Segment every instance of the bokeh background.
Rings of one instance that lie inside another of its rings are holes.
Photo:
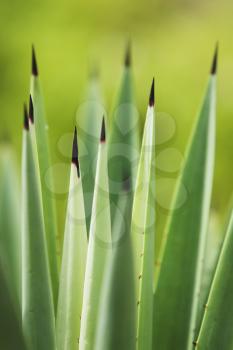
[[[101,88],[105,109],[110,114],[121,79],[123,58],[127,40],[132,39],[134,82],[136,99],[142,122],[145,117],[145,113],[151,79],[155,75],[156,87],[156,109],[172,116],[176,123],[176,133],[164,147],[174,147],[183,153],[202,98],[207,80],[215,44],[218,40],[220,47],[218,84],[217,131],[217,148],[213,198],[212,206],[220,215],[225,212],[231,197],[233,173],[233,35],[233,2],[225,0],[144,0],[113,1],[101,0],[58,1],[49,0],[31,1],[13,0],[0,0],[0,135],[9,134],[18,159],[18,168],[20,163],[21,143],[22,108],[23,102],[28,100],[30,66],[31,62],[31,43],[35,45],[40,74],[43,86],[48,119],[52,158],[53,163],[70,161],[60,153],[57,144],[64,134],[73,130],[76,109],[84,99],[90,71],[94,65],[99,67]],[[56,196],[59,213],[59,230],[63,231],[63,215],[65,204],[65,196]],[[62,174],[54,174],[66,182]],[[170,174],[171,178],[178,174]]]

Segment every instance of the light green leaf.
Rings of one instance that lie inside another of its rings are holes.
[[[152,187],[155,186],[155,168],[153,163],[155,156],[155,124],[154,107],[150,97],[150,104],[148,107],[143,136],[141,154],[139,164],[136,184],[136,188],[133,205],[132,222],[132,238],[134,242],[134,254],[136,273],[137,301],[138,316],[137,327],[137,343],[136,347],[138,350],[151,349],[152,341],[153,306],[153,288],[154,266],[154,251],[155,229],[155,199],[153,195],[154,192]],[[154,81],[152,82],[151,97],[154,95]]]
[[[154,348],[166,350],[175,349],[183,350],[192,347],[192,342],[194,338],[195,325],[197,314],[198,297],[200,290],[202,272],[209,213],[211,196],[213,173],[215,145],[215,110],[216,78],[215,74],[211,74],[202,106],[185,159],[185,164],[178,185],[173,204],[174,209],[179,201],[185,186],[187,193],[187,200],[181,208],[174,210],[165,233],[161,254],[156,265],[159,270],[160,267],[158,283],[155,294],[154,323]],[[216,66],[216,55],[215,55],[213,67]]]
[[[82,181],[85,205],[87,229],[88,233],[89,233],[92,206],[94,187],[95,181],[96,165],[99,143],[99,137],[101,128],[102,118],[105,113],[103,106],[101,102],[99,83],[96,74],[90,77],[87,94],[87,98],[79,106],[76,117],[78,129],[79,139],[82,142],[79,142],[80,165],[82,173]]]
[[[57,346],[58,350],[72,350],[77,349],[80,330],[80,322],[83,297],[83,289],[87,247],[87,236],[83,195],[82,182],[80,177],[78,159],[76,158],[71,165],[70,183],[68,200],[66,218],[66,222],[63,247],[62,267],[61,270],[56,326],[57,340]],[[77,154],[77,137],[75,132],[73,149]]]
[[[136,307],[133,260],[132,251],[132,245],[130,233],[130,222],[129,218],[131,214],[131,198],[128,197],[132,195],[130,186],[127,180],[123,184],[124,188],[119,197],[118,205],[118,209],[115,215],[114,222],[112,226],[112,230],[113,248],[112,253],[108,257],[103,285],[98,323],[97,337],[95,349],[98,350],[135,350],[136,328]]]
[[[232,349],[233,343],[232,327],[233,321],[233,302],[232,298],[233,292],[232,267],[233,245],[233,211],[232,211],[222,249],[208,299],[205,308],[205,312],[198,339],[195,343],[198,349],[213,350],[217,350],[221,349],[228,350]]]
[[[57,228],[54,201],[48,189],[52,187],[52,181],[51,173],[47,170],[51,167],[50,159],[48,139],[47,135],[48,127],[46,123],[44,105],[40,81],[38,74],[38,71],[35,60],[35,54],[33,49],[33,59],[31,80],[30,93],[32,98],[34,110],[34,117],[36,141],[37,145],[40,176],[42,194],[43,212],[48,251],[50,271],[52,283],[54,303],[55,309],[56,311],[58,288],[58,270],[57,261],[56,244]],[[45,180],[45,173],[46,175],[46,183]]]
[[[124,71],[117,101],[113,111],[112,119],[111,131],[109,143],[108,161],[109,175],[109,182],[112,220],[114,217],[117,206],[118,197],[121,192],[122,174],[127,174],[132,185],[132,189],[134,190],[139,156],[139,117],[134,98],[132,78],[132,74],[129,47],[126,55]]]
[[[29,130],[25,129],[23,133],[23,148],[22,171],[22,215],[23,219],[22,226],[22,318],[24,335],[29,349],[48,349],[53,350],[56,348],[55,341],[55,328],[54,313],[51,284],[46,242],[39,189],[39,181],[37,174],[31,137]]]
[[[219,219],[218,214],[212,210],[210,214],[209,226],[208,230],[206,246],[205,249],[204,264],[202,273],[202,277],[198,305],[198,309],[196,325],[195,330],[195,338],[197,338],[200,328],[201,323],[205,309],[205,306],[213,279],[216,269],[217,264],[221,250],[225,233],[223,234],[221,231]]]
[[[108,183],[107,162],[107,146],[103,137],[99,147],[94,195],[88,247],[87,256],[86,272],[85,273],[83,305],[81,320],[80,342],[79,349],[82,350],[93,350],[94,348],[100,300],[101,290],[104,274],[105,265],[107,260],[107,256],[112,249],[111,234],[111,227]],[[103,127],[102,128],[101,136],[104,136]]]

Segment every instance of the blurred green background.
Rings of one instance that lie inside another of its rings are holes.
[[[40,74],[44,91],[53,163],[69,161],[59,152],[57,144],[62,135],[73,130],[77,106],[83,101],[90,69],[94,65],[99,66],[101,87],[106,111],[111,111],[120,81],[124,53],[127,40],[131,38],[133,49],[133,67],[136,99],[142,121],[145,116],[148,93],[152,77],[155,76],[156,86],[156,110],[172,115],[176,122],[176,134],[164,147],[175,147],[183,153],[197,112],[200,105],[206,83],[216,41],[219,41],[220,48],[218,84],[217,143],[216,166],[213,199],[213,208],[222,213],[227,207],[231,196],[233,173],[232,161],[233,157],[233,46],[232,38],[233,28],[233,2],[224,0],[218,1],[183,0],[109,1],[105,0],[91,1],[62,1],[42,0],[38,1],[0,0],[0,134],[9,133],[20,163],[21,141],[22,107],[23,102],[28,100],[30,66],[31,62],[31,43],[35,45]],[[59,211],[64,211],[65,196],[57,196]],[[64,229],[61,222],[60,230]],[[170,174],[172,178],[178,175]]]

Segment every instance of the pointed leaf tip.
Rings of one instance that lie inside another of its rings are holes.
[[[23,122],[24,126],[24,129],[28,131],[29,129],[29,120],[28,116],[27,107],[25,103],[24,106],[24,124]]]
[[[150,92],[149,102],[149,106],[153,107],[154,105],[154,79],[153,77],[152,84]]]
[[[126,49],[125,58],[125,67],[130,67],[131,65],[131,44],[129,41]]]
[[[38,76],[38,68],[36,58],[34,46],[32,44],[32,64],[31,71],[32,75],[37,76]]]
[[[213,59],[211,69],[211,75],[215,75],[217,72],[218,55],[218,44],[217,42],[216,46]]]
[[[106,139],[106,135],[105,124],[105,120],[103,116],[102,127],[101,128],[101,132],[100,139],[101,143],[104,143]]]
[[[80,176],[80,172],[78,156],[78,151],[77,134],[77,129],[75,126],[74,134],[72,150],[72,163],[76,166],[77,170],[77,174],[79,178]]]
[[[29,114],[28,116],[31,123],[34,124],[34,110],[33,103],[31,95],[30,94],[29,101]]]

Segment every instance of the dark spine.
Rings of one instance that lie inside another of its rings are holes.
[[[211,69],[211,75],[215,75],[217,72],[218,55],[218,44],[216,44],[216,46],[213,58]]]
[[[34,46],[32,46],[32,62],[31,71],[32,75],[37,76],[38,76],[38,68],[36,58]]]
[[[154,78],[153,78],[150,92],[149,101],[149,106],[153,107],[154,105]]]
[[[105,124],[105,120],[103,116],[102,126],[101,128],[101,132],[100,139],[101,143],[105,143],[106,139],[106,135]]]
[[[79,178],[80,176],[80,171],[78,155],[78,149],[77,134],[77,130],[75,126],[73,141],[72,152],[72,163],[76,166],[77,170],[77,174]]]
[[[24,124],[23,122],[24,126],[24,129],[27,131],[29,131],[29,121],[27,109],[26,104],[24,104]]]
[[[33,103],[31,95],[30,94],[29,101],[29,120],[30,120],[33,125],[34,123],[34,110]]]
[[[124,64],[125,62],[125,67],[130,67],[131,65],[131,45],[130,40],[127,45],[125,56],[125,60]]]

